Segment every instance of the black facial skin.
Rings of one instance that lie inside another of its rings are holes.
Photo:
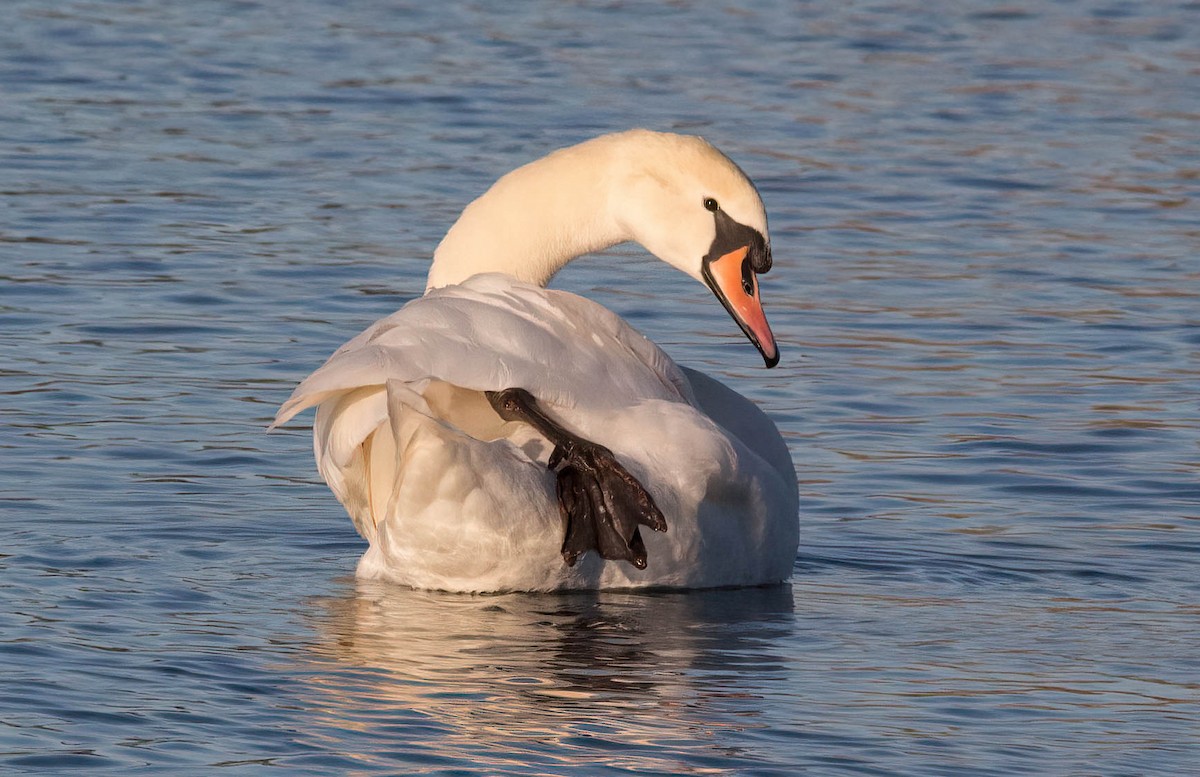
[[[755,336],[739,318],[717,284],[709,268],[710,263],[742,247],[749,247],[742,268],[742,286],[747,295],[752,294],[754,273],[767,273],[773,264],[770,249],[763,236],[758,230],[739,223],[726,214],[711,197],[704,201],[705,208],[713,212],[716,225],[716,236],[702,262],[702,276],[707,284],[741,328],[746,336],[760,351],[768,368],[776,366],[779,360],[778,348],[773,358],[768,356]]]
[[[749,246],[747,257],[750,268],[757,273],[766,273],[772,268],[772,257],[763,235],[755,229],[741,224],[733,219],[722,210],[718,209],[713,213],[716,224],[716,236],[704,260],[705,264],[744,246]]]

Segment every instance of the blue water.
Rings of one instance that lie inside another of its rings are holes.
[[[841,775],[1184,774],[1200,763],[1200,621],[1200,6],[1193,2],[601,4],[9,1],[0,34],[0,772],[12,773],[213,774],[654,774]],[[571,265],[555,283],[613,307],[684,363],[713,372],[764,405],[785,432],[800,476],[802,543],[792,584],[776,589],[659,595],[451,596],[355,582],[352,572],[364,545],[315,472],[306,428],[263,432],[290,388],[342,342],[421,291],[429,253],[461,207],[499,174],[561,145],[632,125],[704,133],[757,180],[770,212],[776,263],[763,292],[784,360],[770,373],[705,288],[627,247]]]

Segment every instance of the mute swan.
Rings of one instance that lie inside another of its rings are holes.
[[[369,545],[356,574],[426,588],[470,592],[635,587],[709,587],[773,583],[789,578],[798,542],[798,490],[791,457],[777,428],[754,404],[703,373],[680,366],[615,314],[577,295],[543,288],[557,271],[576,256],[629,240],[709,286],[772,368],[780,357],[759,298],[757,274],[771,268],[765,211],[754,185],[733,162],[699,137],[635,130],[597,137],[511,171],[466,208],[435,251],[425,294],[348,342],[299,385],[277,415],[272,428],[315,405],[314,450],[319,470]]]

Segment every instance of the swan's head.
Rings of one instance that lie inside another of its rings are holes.
[[[610,194],[615,200],[611,204],[628,233],[651,253],[707,285],[761,353],[768,368],[777,365],[780,355],[760,301],[758,275],[771,269],[772,260],[764,206],[751,180],[727,157],[699,137],[636,130],[622,135],[631,141],[622,174]]]

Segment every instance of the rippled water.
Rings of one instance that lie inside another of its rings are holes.
[[[0,771],[187,773],[390,774],[1181,774],[1200,763],[1200,261],[1200,6],[1193,2],[956,3],[630,4],[157,3],[12,1],[0,33],[0,647]],[[571,266],[555,283],[614,307],[683,362],[717,373],[765,406],[785,431],[801,478],[803,543],[790,587],[683,594],[459,597],[354,582],[362,542],[313,470],[307,430],[262,431],[292,385],[350,336],[420,292],[430,251],[462,205],[506,169],[597,132],[639,125],[703,133],[734,156],[759,184],[771,215],[776,265],[765,292],[784,362],[770,373],[703,287],[627,248]]]

